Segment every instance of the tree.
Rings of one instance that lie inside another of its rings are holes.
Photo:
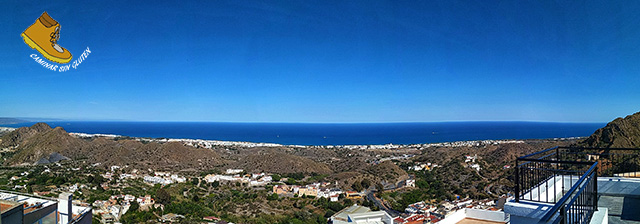
[[[272,194],[268,196],[267,195],[267,199],[271,201],[272,200],[278,200],[278,198],[279,198],[277,194],[274,193]]]
[[[288,185],[297,185],[297,181],[293,178],[289,178],[284,182]]]
[[[127,212],[127,213],[131,212],[135,212],[138,211],[139,207],[139,206],[138,202],[134,200],[134,201],[131,202],[129,209]]]
[[[198,202],[199,200],[199,198],[197,194],[194,194],[193,198],[191,199],[195,202]]]
[[[277,174],[274,174],[270,177],[272,177],[272,180],[278,182],[276,181],[280,181],[281,177],[281,176]]]
[[[156,200],[157,202],[162,204],[165,205],[169,204],[171,200],[171,196],[170,195],[165,189],[161,188],[156,191]]]
[[[87,180],[88,182],[97,186],[98,186],[105,182],[105,180],[102,176],[98,175],[90,175]]]
[[[377,191],[381,193],[382,192],[384,191],[384,187],[381,183],[377,183],[376,186]]]
[[[356,181],[352,186],[352,190],[353,188],[354,190],[359,192],[363,190],[363,186],[362,186],[361,182]]]
[[[366,189],[370,187],[371,185],[371,183],[369,179],[363,179],[361,182],[361,186]]]

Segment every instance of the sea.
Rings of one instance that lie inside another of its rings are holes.
[[[599,128],[604,127],[607,123],[565,123],[543,122],[438,122],[416,123],[265,123],[189,122],[143,122],[121,121],[49,121],[48,124],[53,127],[62,127],[68,132],[74,132],[92,134],[111,134],[134,137],[202,139],[207,140],[236,141],[263,143],[274,143],[286,145],[370,145],[395,144],[416,144],[480,140],[499,140],[514,139],[519,140],[582,137],[591,135]],[[21,127],[34,125],[34,122],[0,125],[7,127]]]

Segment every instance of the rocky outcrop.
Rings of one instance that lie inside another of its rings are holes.
[[[631,115],[624,118],[618,118],[610,122],[604,127],[597,130],[588,138],[581,142],[581,145],[591,147],[621,148],[636,148],[640,147],[640,112]]]

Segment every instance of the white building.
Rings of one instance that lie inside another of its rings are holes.
[[[493,223],[510,223],[510,219],[509,215],[502,211],[481,210],[477,209],[465,208],[457,211],[448,215],[445,219],[441,220],[438,224],[454,224],[463,222],[468,223],[474,222]]]
[[[333,215],[330,219],[333,224],[393,224],[393,220],[390,215],[383,211],[372,211],[368,208],[355,204],[352,206],[348,207]]]
[[[143,176],[144,182],[145,182],[153,184],[160,184],[164,185],[171,184],[174,182],[170,179],[166,179],[158,176]]]
[[[241,169],[227,169],[226,172],[226,174],[238,174],[243,172],[245,170]]]
[[[176,174],[172,174],[174,175],[171,175],[171,180],[172,180],[178,183],[182,183],[186,182],[186,178],[185,177],[181,177]]]
[[[408,187],[415,187],[415,179],[409,179],[405,181],[405,186]]]

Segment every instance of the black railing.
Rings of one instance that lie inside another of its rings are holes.
[[[640,178],[640,148],[601,148],[579,147],[560,147],[561,158],[566,158],[562,160],[572,160],[595,161],[599,162],[598,171],[599,176],[616,177],[621,177]]]
[[[583,176],[594,163],[593,161],[570,158],[572,154],[566,154],[567,148],[555,147],[521,157],[516,159],[515,174],[515,185],[516,201],[524,200],[547,203],[556,203],[571,187],[575,185],[581,176]]]
[[[575,147],[554,147],[517,158],[515,166],[515,194],[517,203],[521,200],[554,204],[541,221],[543,223],[588,223],[597,208],[597,180],[598,174],[605,176],[632,177],[640,177],[640,149],[624,148],[597,148]]]
[[[597,208],[597,171],[596,173],[597,162],[595,162],[575,183],[563,196],[545,215],[540,221],[539,223],[559,223],[563,224],[576,223],[589,223],[590,220]]]
[[[597,177],[596,168],[597,162],[584,177],[583,181],[578,181],[583,183],[580,187],[575,193],[569,193],[566,195],[573,195],[568,203],[564,204],[560,204],[561,208],[560,214],[561,218],[557,219],[556,223],[566,224],[569,223],[589,223],[593,214],[597,209]],[[547,214],[552,214],[551,211]]]

